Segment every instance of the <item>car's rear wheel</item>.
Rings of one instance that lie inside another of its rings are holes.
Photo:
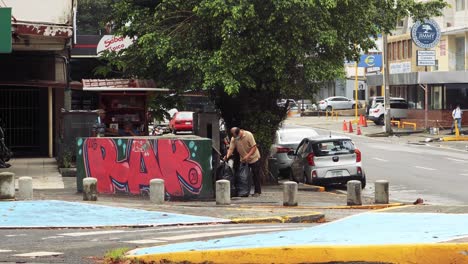
[[[378,120],[378,124],[380,125],[384,125],[384,115],[381,115]]]
[[[366,186],[366,179],[365,174],[364,177],[363,175],[360,181],[361,183],[361,187],[363,190]]]

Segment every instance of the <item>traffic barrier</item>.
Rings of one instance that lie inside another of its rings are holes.
[[[399,129],[401,126],[401,122],[397,120],[391,120],[391,122],[390,120],[391,124],[396,124]]]
[[[18,198],[22,200],[32,200],[33,198],[33,187],[32,178],[30,177],[20,177],[18,180]]]
[[[346,122],[346,120],[343,120],[343,128],[342,128],[344,132],[348,132],[348,128]]]
[[[375,183],[375,204],[388,204],[389,202],[389,182],[385,180],[377,180]]]
[[[357,127],[357,135],[362,135],[362,134],[359,124]]]
[[[348,206],[357,205],[362,205],[361,192],[361,182],[356,180],[352,180],[347,182],[347,204]]]
[[[402,128],[406,127],[404,126],[406,125],[413,126],[413,129],[415,132],[417,125],[416,123],[408,122],[402,122]]]
[[[88,177],[83,179],[83,200],[86,201],[97,201],[97,180],[96,178]]]
[[[15,184],[14,177],[15,179],[15,174],[10,172],[3,172],[1,173],[0,174],[0,200],[5,199],[14,199],[15,197]]]
[[[352,133],[354,132],[352,125],[352,121],[349,121],[349,131],[347,132]]]
[[[290,181],[288,181],[283,183],[283,206],[297,206],[298,204],[297,196],[298,190],[298,185],[296,182]]]
[[[165,199],[165,195],[164,180],[162,179],[153,179],[151,180],[150,181],[150,201],[155,204],[163,204]]]
[[[326,118],[328,119],[330,115],[330,117],[332,121],[335,117],[337,121],[338,119],[338,112],[337,112],[333,110],[331,111],[326,111]]]
[[[230,189],[230,181],[228,180],[220,180],[216,181],[216,205],[230,205],[231,201],[230,196],[231,198]]]

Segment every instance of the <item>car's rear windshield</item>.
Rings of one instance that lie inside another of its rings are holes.
[[[354,145],[351,140],[331,140],[329,141],[325,141],[319,142],[312,144],[313,151],[316,156],[330,156],[348,154],[352,154],[356,151]]]
[[[282,143],[297,143],[301,142],[303,138],[309,137],[313,137],[318,136],[318,134],[315,130],[301,129],[291,129],[289,130],[284,130],[279,133],[280,135],[279,142]]]
[[[191,119],[193,118],[193,114],[190,112],[179,112],[177,116],[177,119]]]

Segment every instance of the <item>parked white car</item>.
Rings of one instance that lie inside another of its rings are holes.
[[[342,96],[333,96],[335,97],[330,97],[320,101],[319,104],[319,109],[323,111],[326,110],[328,111],[342,109],[351,109],[355,108],[356,103],[355,100],[350,99]]]
[[[408,103],[405,99],[401,98],[396,98],[392,97],[390,100],[390,118],[393,119],[398,119],[396,120],[407,118]],[[384,125],[385,107],[383,102],[380,102],[373,105],[369,110],[369,114],[368,119],[372,121],[377,125]]]

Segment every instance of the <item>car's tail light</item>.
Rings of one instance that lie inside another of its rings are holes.
[[[307,160],[309,165],[311,166],[315,166],[314,158],[314,154],[313,153],[309,153],[307,156]]]
[[[324,104],[325,102],[326,101],[322,100],[318,103],[320,104]]]
[[[377,113],[381,110],[380,109],[377,109],[373,110],[373,113]]]
[[[316,178],[317,177],[317,173],[314,169],[314,171],[312,171],[312,178]]]
[[[362,175],[362,171],[361,167],[357,167],[357,173],[358,175]]]
[[[276,153],[287,153],[293,150],[291,148],[283,147],[277,147],[276,149]]]
[[[356,162],[361,162],[361,151],[359,149],[355,149],[356,158]]]

